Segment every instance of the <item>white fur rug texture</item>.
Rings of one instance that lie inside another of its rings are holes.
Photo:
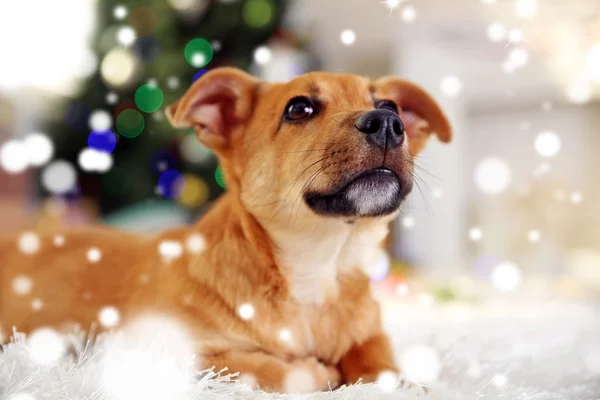
[[[295,399],[349,400],[354,399],[434,399],[587,400],[600,400],[600,313],[598,304],[553,301],[527,304],[518,301],[463,307],[445,305],[422,308],[387,300],[383,305],[386,328],[393,340],[399,364],[405,369],[405,378],[431,383],[427,394],[418,388],[397,387],[394,377],[387,376],[378,383],[353,385],[329,392],[298,395],[269,394],[250,390],[248,386],[226,372],[206,371],[190,375],[188,368],[192,360],[173,351],[168,342],[179,343],[177,338],[154,342],[151,346],[125,341],[119,334],[111,334],[90,345],[77,347],[57,362],[43,365],[39,362],[52,359],[53,337],[47,337],[40,343],[22,337],[6,347],[0,355],[0,400],[130,400]]]

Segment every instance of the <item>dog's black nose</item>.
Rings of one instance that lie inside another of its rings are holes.
[[[401,145],[404,139],[404,126],[401,120],[397,114],[389,110],[380,109],[362,113],[355,121],[355,127],[360,131],[366,134],[367,141],[381,148],[393,148]]]

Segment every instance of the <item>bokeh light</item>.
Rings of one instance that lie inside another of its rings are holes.
[[[587,76],[582,75],[577,78],[567,87],[566,91],[566,95],[569,101],[576,104],[584,104],[588,102],[592,99],[594,92],[593,86]]]
[[[193,77],[192,82],[195,82],[197,80],[209,70],[206,69],[201,69],[195,73]]]
[[[225,177],[221,166],[220,165],[216,168],[215,173],[215,179],[218,185],[225,189],[226,187]]]
[[[117,130],[122,136],[129,138],[134,138],[140,135],[144,129],[145,125],[145,121],[143,115],[138,111],[134,109],[126,109],[121,112],[118,116],[116,120],[116,124]]]
[[[16,140],[9,140],[2,144],[0,148],[0,165],[5,172],[12,174],[17,174],[26,170],[28,166],[28,158],[25,145],[23,142]]]
[[[147,63],[151,63],[159,57],[161,53],[160,41],[153,36],[144,36],[136,40],[134,47],[134,51],[136,55],[142,62]]]
[[[185,184],[186,182],[182,174],[175,170],[167,170],[160,175],[158,182],[158,186],[161,196],[172,199],[181,196],[185,188]]]
[[[261,46],[257,48],[256,48],[253,54],[254,61],[261,66],[270,62],[272,57],[272,53],[268,46]]]
[[[122,87],[129,83],[135,74],[138,65],[135,56],[129,51],[125,49],[115,48],[108,53],[103,60],[100,69],[102,77],[107,84],[114,87]]]
[[[345,29],[347,30],[342,31],[340,35],[340,39],[343,44],[347,46],[349,46],[355,43],[356,39],[356,35],[354,31],[349,29]]]
[[[561,146],[561,139],[555,132],[551,131],[546,131],[537,135],[534,142],[534,146],[537,153],[542,156],[548,158],[556,156],[560,152]]]
[[[509,62],[513,64],[512,65],[516,67],[520,67],[524,66],[527,62],[529,58],[529,56],[527,52],[524,48],[520,47],[516,47],[509,52],[508,57]]]
[[[164,95],[162,91],[158,86],[151,84],[145,84],[140,86],[136,92],[134,97],[137,107],[142,111],[147,113],[151,113],[155,112],[161,108],[163,104],[164,100]]]
[[[91,111],[87,105],[83,103],[79,102],[74,102],[69,105],[65,113],[65,120],[70,127],[75,130],[85,130],[88,128]]]
[[[448,75],[443,77],[440,84],[440,88],[443,94],[448,97],[455,97],[459,95],[462,91],[463,86],[461,80],[457,76],[453,75]]]
[[[274,5],[271,0],[247,0],[244,4],[242,12],[242,19],[250,27],[258,29],[267,27],[273,22],[274,10],[273,11]]]
[[[119,101],[119,97],[117,93],[113,92],[108,92],[105,99],[108,105],[114,105]]]
[[[395,391],[398,387],[399,383],[399,379],[397,374],[391,371],[384,371],[379,373],[377,377],[377,386],[379,390],[383,393],[391,393]]]
[[[587,64],[588,74],[591,79],[597,83],[600,83],[600,42],[592,46],[589,51],[587,57]]]
[[[131,27],[129,26],[124,26],[120,28],[119,28],[117,32],[117,41],[122,45],[126,47],[130,46],[136,41],[137,37],[136,31]]]
[[[469,231],[469,237],[471,241],[477,242],[481,240],[483,236],[483,232],[481,228],[477,227],[472,227]]]
[[[507,35],[507,31],[504,25],[500,22],[493,22],[488,26],[487,31],[487,35],[489,39],[493,42],[500,42],[506,39]]]
[[[128,14],[128,10],[126,6],[122,5],[117,5],[113,10],[113,14],[114,18],[118,20],[122,20],[126,18]]]
[[[284,329],[286,328],[279,330],[279,335],[278,335],[280,340],[286,342],[290,341],[291,337],[291,333],[289,329]]]
[[[152,172],[156,175],[160,175],[168,170],[174,170],[178,168],[178,163],[173,153],[166,149],[159,149],[153,153],[150,157],[150,167]]]
[[[190,174],[186,174],[183,176],[184,182],[184,187],[182,192],[178,199],[178,201],[183,205],[192,208],[199,207],[206,203],[210,194],[210,190],[207,184],[202,179]]]
[[[57,160],[46,166],[42,172],[41,181],[44,188],[49,192],[58,195],[65,194],[75,189],[77,180],[77,174],[75,169],[69,162],[62,160]]]
[[[415,7],[408,5],[404,7],[403,8],[401,12],[401,17],[404,22],[412,22],[416,19],[417,15],[417,11],[416,11]]]
[[[116,147],[117,140],[116,139],[116,135],[110,130],[103,130],[99,131],[95,130],[88,135],[88,139],[87,143],[89,148],[102,152],[108,153],[112,153]]]
[[[504,293],[508,292],[513,291],[519,286],[521,279],[521,272],[517,266],[513,263],[509,262],[500,262],[494,269],[492,273],[491,280],[494,287],[500,292]]]
[[[31,333],[27,341],[30,358],[35,362],[42,365],[50,365],[56,363],[65,354],[67,349],[65,340],[59,333],[52,329],[48,328],[40,328]]]
[[[151,34],[156,29],[158,22],[158,18],[152,7],[146,6],[141,6],[143,7],[138,7],[133,10],[130,15],[129,22],[137,34],[142,36]]]
[[[24,143],[29,165],[38,167],[44,165],[50,161],[54,153],[54,145],[47,135],[40,133],[32,133],[25,138]]]
[[[190,41],[186,46],[184,51],[185,57],[189,64],[196,68],[200,68],[208,64],[212,59],[214,53],[211,45],[206,39],[202,38],[195,38]]]
[[[108,111],[104,110],[96,110],[91,113],[89,121],[89,128],[93,130],[97,130],[101,131],[110,129],[113,123],[111,115]]]
[[[524,18],[529,18],[533,16],[537,13],[538,5],[537,0],[515,0],[515,11],[518,16]]]
[[[391,262],[390,263],[390,258],[386,251],[382,249],[380,249],[375,259],[368,267],[366,271],[368,276],[370,277],[371,281],[378,282],[383,280],[388,274]]]
[[[416,221],[415,221],[414,217],[410,216],[404,216],[402,219],[402,224],[404,228],[408,230],[412,229],[415,225]]]
[[[477,187],[483,192],[487,194],[498,194],[507,189],[512,179],[512,173],[507,163],[498,158],[492,157],[480,161],[476,167],[474,177]]]
[[[538,243],[541,238],[541,234],[539,230],[535,229],[530,229],[532,230],[529,230],[527,235],[528,239],[529,242],[534,243]]]

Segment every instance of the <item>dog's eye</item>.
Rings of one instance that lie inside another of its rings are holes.
[[[379,109],[383,109],[391,111],[397,114],[398,114],[398,110],[397,106],[394,102],[387,100],[383,100],[376,103],[376,108]]]
[[[314,114],[315,108],[312,103],[308,98],[304,97],[298,97],[291,100],[286,107],[284,115],[284,119],[290,121],[297,121],[309,118]]]

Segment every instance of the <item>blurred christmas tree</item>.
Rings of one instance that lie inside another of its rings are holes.
[[[192,82],[209,69],[224,65],[230,65],[250,70],[257,48],[282,32],[279,28],[286,5],[284,0],[99,0],[97,30],[93,49],[95,54],[89,56],[90,72],[77,98],[69,100],[44,127],[56,145],[55,161],[38,176],[40,197],[58,196],[75,201],[82,198],[93,198],[103,215],[152,198],[176,198],[179,203],[193,211],[219,195],[223,190],[217,162],[213,155],[198,143],[192,132],[175,131],[164,118],[164,107],[182,96]],[[265,59],[264,49],[259,58]]]

